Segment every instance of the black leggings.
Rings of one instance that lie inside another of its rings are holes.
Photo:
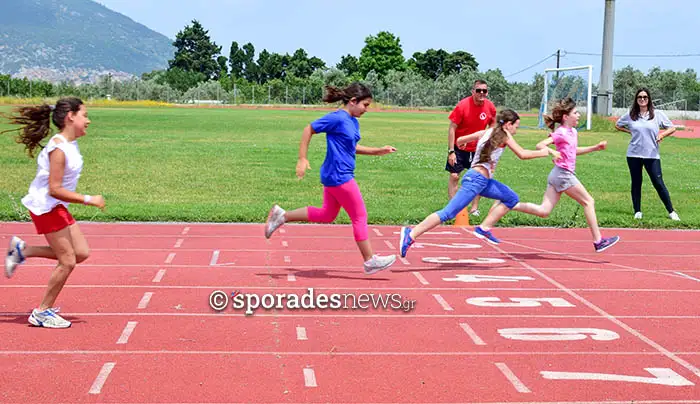
[[[627,161],[631,177],[631,193],[634,211],[641,212],[641,193],[643,176],[642,167],[646,169],[651,181],[663,203],[666,209],[670,213],[674,211],[669,193],[664,183],[662,176],[662,172],[660,159],[652,159],[627,157]]]

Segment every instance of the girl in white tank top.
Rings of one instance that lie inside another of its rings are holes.
[[[482,156],[481,157],[484,146],[490,140],[493,133],[493,129],[487,129],[479,140],[475,151],[474,160],[472,163],[471,167],[482,167],[489,171],[489,178],[493,178],[493,173],[497,164],[500,159],[504,149],[504,146],[494,147],[491,152],[485,160]]]
[[[37,157],[37,173],[21,203],[28,209],[38,233],[45,236],[49,246],[30,246],[17,236],[12,237],[5,260],[5,272],[7,277],[11,277],[18,266],[31,256],[57,260],[57,264],[50,278],[41,303],[34,309],[28,319],[31,325],[49,328],[67,328],[72,324],[58,315],[54,305],[59,294],[76,264],[88,259],[89,247],[79,227],[67,209],[70,203],[82,203],[104,209],[105,203],[102,195],[92,196],[75,193],[83,166],[83,159],[76,140],[85,135],[90,121],[87,116],[87,110],[80,99],[70,97],[61,99],[54,106],[18,107],[16,115],[9,117],[11,124],[22,125],[17,141],[24,144],[30,156],[41,146],[40,142],[48,136],[52,123],[61,131],[49,140]]]
[[[71,192],[75,192],[79,178],[81,174],[83,165],[83,158],[81,154],[76,140],[69,142],[62,134],[57,134],[49,140],[47,145],[40,153],[37,159],[37,172],[35,177],[30,185],[28,194],[22,200],[22,204],[35,215],[39,216],[52,211],[56,206],[60,204],[67,208],[70,203],[59,199],[52,196],[49,188],[50,166],[50,161],[49,156],[54,150],[59,149],[65,154],[65,161],[63,177],[63,187]]]

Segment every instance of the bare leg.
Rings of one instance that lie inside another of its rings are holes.
[[[488,231],[504,216],[511,210],[503,203],[498,203],[491,209],[488,215],[480,225],[479,225],[483,230]],[[515,208],[517,208],[517,204]]]
[[[410,237],[414,240],[421,235],[426,232],[432,229],[441,224],[441,220],[437,213],[433,213],[427,217],[420,223],[413,228],[410,233]]]
[[[31,246],[27,245],[23,251],[24,258],[43,258],[56,260],[57,259],[56,255],[52,249],[48,246]]]
[[[450,201],[454,196],[459,188],[459,178],[460,180],[459,174],[455,173],[450,173],[449,179],[448,182],[448,194]]]
[[[478,210],[479,203],[481,195],[477,195],[474,199],[471,205],[470,210],[470,214],[473,213]]]
[[[581,205],[584,209],[584,213],[591,231],[594,243],[599,243],[602,237],[598,224],[595,209],[594,200],[582,184],[577,184],[577,185],[566,190],[565,193]]]
[[[357,241],[358,248],[359,248],[364,260],[364,261],[368,261],[374,255],[373,250],[371,246],[370,240],[364,240],[362,241]]]
[[[302,207],[304,208],[299,208],[292,211],[285,212],[285,222],[293,222],[302,221],[306,222],[309,221],[308,215],[308,211],[307,207]]]
[[[49,280],[48,285],[41,303],[37,310],[43,311],[54,306],[56,300],[76,264],[76,257],[70,230],[69,227],[54,233],[44,235],[55,253],[58,260],[58,264],[53,271]]]
[[[554,187],[550,185],[545,192],[542,203],[539,205],[533,204],[535,203],[522,202],[515,206],[512,210],[533,215],[544,218],[548,217],[560,199],[561,193],[557,192]]]
[[[548,187],[544,195],[542,204],[538,205],[526,202],[521,202],[515,205],[511,210],[547,218],[560,199],[560,194],[551,186]],[[510,211],[504,204],[498,201],[491,209],[488,215],[480,225],[483,230],[488,231],[504,216]]]

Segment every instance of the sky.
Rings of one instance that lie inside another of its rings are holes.
[[[413,0],[344,1],[310,0],[96,0],[102,4],[172,39],[194,19],[198,20],[228,58],[231,41],[254,44],[257,55],[263,48],[271,52],[292,54],[297,48],[304,48],[310,56],[317,56],[333,67],[346,54],[359,55],[366,37],[386,30],[399,37],[406,59],[416,52],[442,48],[449,52],[464,50],[474,55],[481,71],[500,68],[508,81],[531,81],[535,73],[557,66],[555,56],[536,64],[561,49],[560,67],[593,65],[593,80],[598,83],[600,76],[605,0],[500,0],[493,2],[481,0],[434,0],[429,2]],[[679,71],[691,68],[700,73],[700,41],[697,34],[700,23],[700,0],[616,0],[613,54],[613,70],[630,65],[646,73],[652,66]],[[667,57],[667,55],[687,55],[691,57]]]

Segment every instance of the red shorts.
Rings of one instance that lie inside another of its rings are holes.
[[[38,234],[44,234],[56,232],[65,228],[75,223],[75,220],[67,209],[63,205],[59,204],[50,211],[50,212],[37,216],[30,212],[30,215],[34,224]]]

